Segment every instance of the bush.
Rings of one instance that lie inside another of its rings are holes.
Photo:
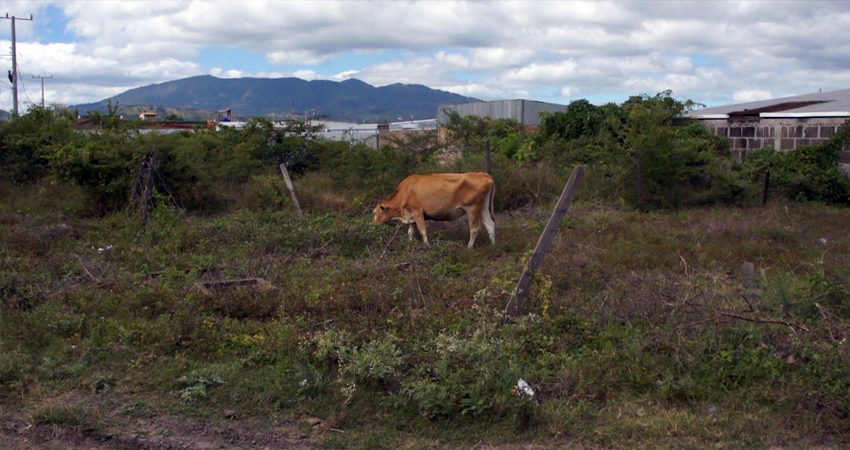
[[[839,169],[836,160],[850,134],[847,123],[829,141],[820,144],[802,147],[790,152],[784,152],[773,149],[765,149],[751,153],[742,164],[742,174],[751,183],[763,183],[766,170],[770,170],[770,190],[785,199],[795,201],[821,201],[831,204],[850,205],[850,184]]]
[[[652,97],[634,97],[623,106],[629,111],[625,129],[625,143],[633,152],[633,159],[639,154],[643,187],[643,207],[656,209],[675,208],[691,205],[703,205],[720,203],[739,204],[746,201],[748,189],[731,170],[732,163],[726,142],[697,123],[681,122],[677,118],[687,104],[673,100],[668,91]],[[624,162],[633,168],[620,175],[625,177],[622,184],[634,187],[626,198],[632,204],[638,204],[636,184],[636,163],[632,161]]]
[[[0,179],[11,181],[15,183],[29,183],[43,177],[48,173],[48,156],[52,150],[80,137],[74,133],[75,118],[68,114],[62,114],[37,106],[32,106],[28,113],[13,121],[0,124]]]
[[[680,113],[691,104],[673,99],[669,91],[652,96],[634,96],[621,105],[594,106],[585,100],[572,102],[563,113],[542,113],[540,131],[529,134],[518,121],[451,114],[445,127],[449,146],[459,156],[444,162],[435,162],[440,145],[437,132],[374,149],[363,145],[316,139],[317,127],[297,120],[281,130],[264,118],[252,118],[245,129],[201,130],[164,135],[144,133],[118,120],[114,113],[92,116],[93,129],[76,133],[74,118],[38,108],[0,128],[5,179],[19,183],[35,180],[52,173],[58,180],[80,185],[101,215],[126,208],[139,181],[141,164],[157,154],[157,165],[152,180],[157,201],[167,201],[190,212],[215,213],[247,206],[254,209],[283,209],[289,201],[278,174],[278,164],[285,163],[303,195],[305,209],[356,216],[392,191],[410,173],[483,171],[483,143],[490,142],[497,185],[496,209],[510,210],[547,202],[556,198],[569,171],[578,163],[588,168],[583,197],[637,205],[636,156],[640,154],[644,208],[658,209],[717,204],[749,204],[767,168],[772,170],[775,188],[784,198],[846,204],[850,201],[850,189],[833,162],[847,132],[838,133],[829,143],[788,153],[756,152],[741,166],[730,158],[726,141],[698,124],[680,120]]]

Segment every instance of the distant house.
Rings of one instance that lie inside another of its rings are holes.
[[[740,104],[700,109],[686,112],[684,116],[696,119],[714,133],[728,139],[733,154],[741,160],[751,151],[763,148],[791,151],[799,147],[826,141],[836,133],[850,117],[850,89],[836,91],[822,92]],[[847,143],[839,159],[842,164],[850,164],[850,143]]]
[[[144,111],[139,114],[139,119],[144,120],[155,120],[156,118],[156,112],[148,111]]]
[[[220,122],[232,122],[232,109],[228,108],[229,109],[218,110],[216,111],[217,121]]]

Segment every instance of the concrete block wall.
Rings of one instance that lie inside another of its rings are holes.
[[[774,148],[778,150],[791,151],[803,146],[824,142],[833,136],[845,122],[846,118],[767,118],[765,119],[719,119],[701,120],[701,123],[714,133],[728,139],[732,153],[740,160],[746,157],[751,151],[764,148]],[[850,142],[847,142],[839,158],[841,163],[850,165]]]

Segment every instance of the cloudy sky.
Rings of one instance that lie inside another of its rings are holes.
[[[398,83],[414,83],[483,99],[525,98],[566,104],[582,97],[594,103],[621,102],[631,95],[672,90],[674,96],[711,106],[850,87],[850,1],[833,1],[564,1],[326,1],[132,1],[22,1],[0,0],[0,16],[34,17],[34,21],[17,21],[17,44],[21,109],[41,100],[41,83],[34,75],[53,76],[45,81],[46,103],[74,104],[100,100],[135,87],[203,74],[225,77],[291,77],[338,80],[356,78],[376,86]],[[0,69],[5,72],[11,68],[11,20],[0,20]],[[4,75],[0,92],[0,108],[10,110],[12,105],[11,85]]]

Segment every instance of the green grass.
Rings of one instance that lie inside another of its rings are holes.
[[[86,428],[106,427],[115,418],[172,414],[217,421],[227,409],[241,420],[273,426],[318,416],[325,425],[314,431],[325,448],[470,447],[480,443],[497,446],[675,448],[841,445],[850,442],[850,367],[848,363],[850,312],[850,210],[809,204],[747,209],[719,208],[643,213],[578,201],[565,221],[518,320],[506,324],[501,313],[546,220],[546,209],[497,216],[497,246],[481,240],[474,250],[466,250],[466,223],[428,224],[432,248],[407,240],[405,228],[371,226],[364,215],[312,212],[302,219],[284,211],[239,211],[212,217],[193,217],[163,206],[156,209],[146,230],[124,213],[93,219],[77,202],[67,206],[55,199],[61,187],[26,188],[27,202],[5,186],[0,213],[0,399],[5,411],[26,411],[34,422]],[[272,288],[230,288],[207,295],[194,287],[198,281],[263,277]],[[759,311],[751,312],[742,297],[741,263],[753,261],[760,294]],[[540,405],[512,391],[518,377],[528,381],[543,400]],[[77,234],[57,231],[60,212]]]

